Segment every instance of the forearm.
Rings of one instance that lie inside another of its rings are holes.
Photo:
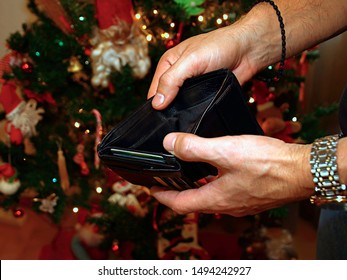
[[[281,13],[284,23],[286,35],[287,57],[292,56],[329,38],[347,29],[347,1],[337,0],[274,0]],[[260,3],[253,8],[241,21],[244,26],[246,41],[248,36],[256,36],[256,40],[250,37],[248,45],[250,58],[254,60],[254,64],[258,71],[269,65],[279,61],[281,56],[281,33],[277,16],[275,10],[267,3]]]

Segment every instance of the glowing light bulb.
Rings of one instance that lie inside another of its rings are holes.
[[[75,207],[71,210],[75,213],[78,213],[79,212],[79,208],[77,207]]]
[[[292,120],[293,122],[297,122],[298,121],[297,117],[293,117]]]
[[[75,127],[78,128],[80,127],[80,123],[76,121],[74,124]]]
[[[102,193],[103,189],[101,187],[97,187],[96,190],[96,191],[98,194]]]
[[[201,14],[198,18],[198,21],[202,22],[204,19],[204,18]]]
[[[254,103],[255,101],[256,100],[252,97],[250,97],[248,102],[250,103]]]
[[[145,30],[147,29],[147,26],[146,25],[142,25],[142,29]]]
[[[141,17],[141,14],[137,13],[136,15],[135,13],[135,17],[138,21]]]
[[[216,21],[216,22],[218,25],[222,24],[222,19],[220,18],[219,17]]]
[[[170,27],[173,28],[175,27],[175,23],[173,21],[171,24],[170,22]]]
[[[152,41],[153,37],[151,34],[148,34],[146,37],[147,42],[148,41]]]
[[[168,39],[169,37],[169,33],[165,32],[161,34],[161,37],[164,39]]]
[[[153,14],[158,15],[159,11],[158,13],[158,10],[154,9],[153,12]]]
[[[226,20],[229,18],[228,14],[223,14],[223,19]]]

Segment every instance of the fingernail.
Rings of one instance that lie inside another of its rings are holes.
[[[156,93],[152,101],[153,108],[154,107],[158,107],[164,103],[164,99],[165,99],[164,95],[160,93]]]
[[[175,144],[177,137],[176,135],[172,134],[171,135],[169,134],[166,138],[165,140],[164,138],[164,148],[169,152],[172,154],[174,154],[174,150]]]

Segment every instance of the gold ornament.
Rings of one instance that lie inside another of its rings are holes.
[[[80,62],[77,57],[73,56],[72,58],[71,56],[69,63],[68,72],[72,73],[76,73],[81,71],[83,68],[82,64]]]

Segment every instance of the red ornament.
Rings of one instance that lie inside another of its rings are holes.
[[[119,251],[119,242],[117,241],[113,241],[112,246],[112,250],[114,253],[118,253]]]
[[[25,62],[23,64],[22,62],[21,69],[24,71],[22,72],[28,73],[32,73],[33,71],[33,65],[31,63]]]
[[[176,44],[174,40],[170,39],[171,40],[167,40],[166,43],[166,48],[169,49],[175,46]]]
[[[13,209],[13,214],[15,218],[19,218],[24,216],[24,211],[22,209],[16,208],[18,209]]]
[[[87,56],[90,56],[92,51],[91,48],[87,48],[84,50],[84,54]]]

